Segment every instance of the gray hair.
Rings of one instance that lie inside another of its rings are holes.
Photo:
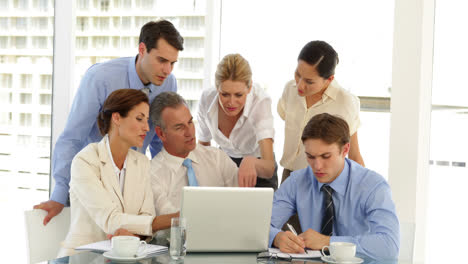
[[[186,101],[178,94],[174,92],[163,92],[157,95],[151,104],[150,109],[150,114],[151,120],[154,126],[158,126],[165,130],[165,125],[163,121],[161,116],[164,109],[168,107],[175,108],[180,105],[187,105]]]

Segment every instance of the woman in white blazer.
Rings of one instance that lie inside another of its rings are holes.
[[[152,236],[155,231],[170,228],[170,219],[178,214],[163,215],[155,217],[155,212],[149,172],[150,164],[146,156],[130,148],[133,147],[141,147],[148,130],[149,107],[148,98],[142,91],[131,89],[122,89],[112,92],[107,98],[97,119],[100,132],[105,137],[99,142],[90,144],[76,155],[72,162],[70,188],[71,220],[70,229],[59,253],[59,257],[73,255],[75,247],[107,239],[107,234],[113,234],[118,230],[127,230],[131,233],[141,236]]]

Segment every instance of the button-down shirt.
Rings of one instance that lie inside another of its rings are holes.
[[[78,152],[90,143],[101,141],[102,137],[99,131],[96,120],[98,114],[101,110],[103,104],[108,95],[114,91],[121,88],[141,89],[145,87],[138,76],[135,67],[136,57],[117,58],[104,63],[99,63],[90,67],[81,81],[80,86],[75,96],[65,128],[55,144],[52,160],[52,174],[56,183],[51,199],[63,204],[68,204],[71,161]],[[156,135],[153,124],[149,120],[149,125],[150,129],[146,137],[141,151],[145,153],[148,146],[150,145],[150,149],[153,156],[157,154],[162,147],[162,143]],[[150,89],[149,98],[151,103],[158,94],[165,91],[177,91],[177,86],[175,77],[171,74],[167,78],[161,86],[149,85]]]
[[[185,158],[181,158],[170,154],[164,149],[155,157],[151,160],[151,170],[152,186],[155,206],[157,215],[174,213],[180,210],[183,186],[188,186],[187,168],[182,164]],[[195,149],[186,157],[192,160],[192,164],[199,186],[233,187],[238,186],[238,169],[236,165],[222,150],[212,147],[197,145]]]
[[[306,98],[298,95],[296,84],[294,79],[286,84],[285,88],[277,106],[278,115],[285,121],[285,135],[283,155],[280,163],[283,167],[292,171],[308,167],[303,144],[301,140],[302,133],[305,126],[312,117],[321,113],[327,113],[340,116],[348,123],[350,130],[350,135],[355,134],[360,123],[359,115],[360,107],[359,99],[344,89],[334,80],[330,84],[318,102],[308,108],[306,102]]]
[[[126,168],[128,153],[125,159],[123,164],[122,169],[119,169],[117,165],[115,163],[110,146],[110,142],[108,134],[105,135],[106,140],[105,141],[108,154],[112,162],[112,163],[116,177],[119,183],[122,196],[123,196],[124,190],[125,176],[126,172]]]
[[[221,149],[227,153],[230,157],[239,158],[246,156],[251,156],[260,157],[261,155],[258,142],[263,139],[274,138],[274,131],[273,118],[271,108],[271,98],[266,94],[262,88],[257,85],[253,85],[251,92],[247,96],[242,114],[236,123],[228,138],[218,129],[219,94],[217,89],[213,88],[203,91],[199,104],[197,136],[200,141],[209,142],[212,138],[218,144]]]
[[[400,239],[399,224],[391,194],[390,187],[383,177],[373,171],[369,170],[346,158],[344,168],[338,177],[328,185],[334,189],[332,197],[335,209],[335,219],[333,227],[333,235],[329,242],[351,242],[357,244],[357,253],[377,259],[394,259],[398,257]],[[323,184],[317,181],[309,165],[306,169],[295,171],[290,176],[280,187],[274,195],[269,242],[271,246],[275,237],[281,230],[282,225],[293,215],[297,212],[302,230],[305,231],[310,228],[320,233],[324,210],[324,196],[320,189]]]

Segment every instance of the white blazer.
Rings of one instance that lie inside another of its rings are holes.
[[[123,195],[106,146],[107,136],[98,143],[91,143],[76,155],[72,161],[71,170],[70,192],[71,218],[70,229],[59,253],[59,257],[75,254],[74,248],[83,245],[107,239],[106,234],[112,234],[119,228],[124,228],[135,234],[152,236],[152,224],[155,214],[151,184],[149,173],[150,163],[146,156],[131,149],[128,153]]]

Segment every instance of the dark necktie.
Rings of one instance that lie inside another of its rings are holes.
[[[332,236],[333,232],[333,228],[334,218],[335,217],[333,199],[332,200],[333,189],[328,185],[324,185],[320,188],[324,195],[324,217],[322,221],[322,224],[321,233],[327,236]]]
[[[151,92],[150,88],[149,84],[148,86],[145,86],[140,90],[147,95],[149,98],[149,93]]]

